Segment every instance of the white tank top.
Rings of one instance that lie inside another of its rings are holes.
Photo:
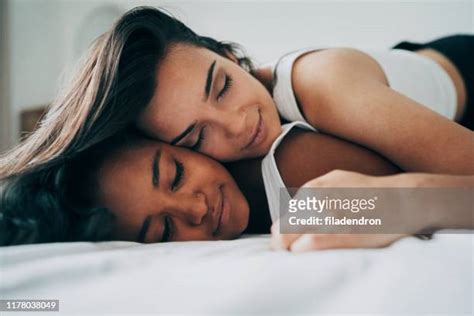
[[[289,199],[290,195],[284,183],[277,166],[274,154],[277,148],[284,138],[292,128],[297,127],[317,132],[317,130],[307,123],[298,121],[282,125],[282,132],[273,143],[268,153],[262,161],[262,175],[267,199],[272,222],[275,222],[279,217],[279,213],[280,193],[286,195],[285,197]]]
[[[389,86],[394,90],[414,100],[449,119],[454,120],[457,106],[457,99],[455,86],[450,77],[439,64],[427,57],[408,51],[399,49],[377,51],[373,50],[363,50],[377,61],[385,73]],[[316,48],[306,48],[287,54],[272,64],[273,72],[275,76],[275,83],[273,91],[273,97],[279,112],[282,117],[289,121],[306,121],[299,109],[294,95],[291,78],[291,74],[294,61],[302,54],[316,50]]]
[[[454,84],[443,68],[429,58],[408,51],[397,49],[385,51],[365,51],[378,62],[384,71],[391,88],[405,95],[450,119],[454,119],[456,108],[456,93]],[[270,150],[262,161],[262,174],[272,222],[276,221],[279,217],[280,192],[289,198],[290,194],[286,188],[277,166],[274,154],[278,146],[292,128],[297,127],[317,132],[317,130],[307,123],[297,104],[292,87],[291,74],[293,63],[301,54],[315,50],[314,48],[306,48],[286,55],[272,65],[276,80],[273,92],[273,97],[280,115],[291,123],[282,125],[282,132],[272,145]]]

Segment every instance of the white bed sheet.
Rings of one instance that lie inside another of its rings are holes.
[[[366,250],[337,250],[297,254],[269,250],[269,235],[248,236],[232,241],[204,242],[187,242],[145,245],[131,242],[61,243],[0,248],[0,297],[6,299],[59,299],[61,313],[128,313],[247,314],[352,313],[380,313],[403,314],[438,313],[453,315],[472,315],[473,307],[474,268],[473,263],[474,243],[472,234],[437,234],[430,242],[408,237],[387,248]]]

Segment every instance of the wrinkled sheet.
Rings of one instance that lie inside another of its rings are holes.
[[[283,251],[274,251],[269,248],[270,235],[253,235],[230,241],[183,242],[158,244],[142,244],[129,242],[75,243],[59,243],[5,247],[0,249],[0,297],[12,299],[59,299],[61,313],[125,313],[248,314],[283,314],[382,313],[405,314],[436,313],[471,315],[473,310],[474,267],[473,263],[474,243],[472,234],[437,234],[431,242],[408,237],[384,249],[337,250],[295,254]]]

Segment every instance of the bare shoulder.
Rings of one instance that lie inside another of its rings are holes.
[[[372,79],[384,81],[385,79],[384,72],[378,63],[368,54],[360,50],[353,48],[330,48],[308,53],[301,56],[296,60],[293,66],[292,77],[292,83],[296,86],[304,86],[305,83],[317,80],[332,81],[340,81],[348,77],[357,77],[361,79]]]
[[[352,48],[331,48],[302,55],[294,63],[292,71],[292,80],[293,90],[300,109],[306,118],[313,126],[321,128],[319,120],[323,117],[323,112],[327,114],[333,111],[338,104],[357,101],[353,98],[365,98],[368,91],[373,91],[374,86],[387,86],[387,81],[384,73],[378,62],[366,53],[360,50]]]

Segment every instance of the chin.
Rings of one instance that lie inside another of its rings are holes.
[[[263,143],[263,149],[262,155],[264,155],[268,154],[274,141],[275,141],[278,136],[279,135],[274,135],[276,136],[272,136],[268,137],[268,139],[264,145]]]
[[[253,158],[262,157],[268,154],[273,143],[278,136],[277,134],[275,137],[267,137],[267,138],[264,143],[263,143],[252,153],[251,153],[249,158]]]
[[[269,138],[271,143],[279,136],[282,130],[282,125],[280,120],[279,119],[273,123],[269,132]]]
[[[244,232],[248,225],[250,215],[249,211],[249,207],[247,202],[245,199],[240,203],[239,203],[238,207],[236,210],[240,211],[241,213],[235,220],[236,223],[235,228],[233,232],[234,238],[236,238],[242,234]]]
[[[246,200],[245,207],[242,209],[245,209],[245,213],[246,215],[243,220],[242,223],[239,228],[240,228],[238,235],[240,235],[244,232],[247,227],[249,223],[250,213],[249,207],[247,202]]]
[[[269,120],[269,124],[267,134],[266,144],[267,149],[266,154],[269,151],[271,146],[275,140],[280,134],[282,130],[282,126],[278,116],[277,118],[276,116],[277,120]]]

